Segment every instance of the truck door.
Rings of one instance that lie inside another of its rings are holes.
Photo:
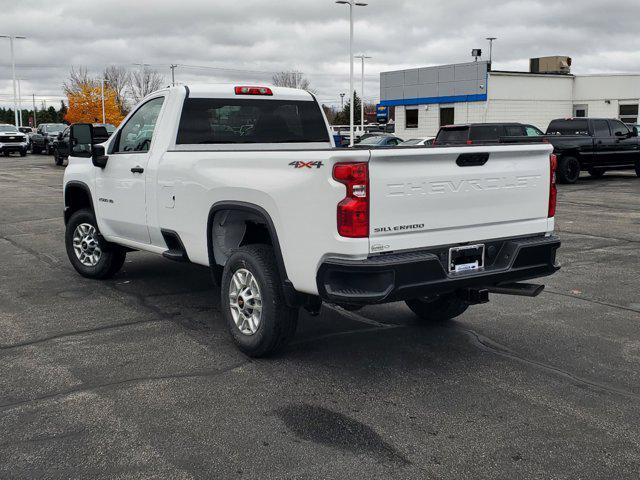
[[[597,120],[592,120],[594,146],[593,159],[589,163],[600,166],[609,164],[614,160],[616,144],[615,139],[612,135],[607,120]],[[586,155],[585,156],[585,160],[587,160]]]
[[[105,169],[97,169],[96,178],[96,188],[97,198],[96,207],[101,224],[101,228],[105,234],[143,243],[150,243],[146,214],[145,175],[155,128],[164,100],[164,96],[158,96],[141,105],[137,110],[118,131],[108,153],[109,158]]]
[[[609,120],[613,141],[615,146],[614,151],[614,155],[609,164],[613,166],[617,166],[632,165],[637,154],[638,150],[638,142],[637,138],[632,136],[631,132],[627,126],[622,122],[617,120]]]

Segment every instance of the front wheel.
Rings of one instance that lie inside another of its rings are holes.
[[[42,147],[32,146],[32,153],[35,154],[41,154],[42,150]]]
[[[557,179],[559,183],[572,184],[576,182],[579,178],[581,169],[579,161],[574,157],[567,156],[560,159],[558,163],[557,174]]]
[[[21,150],[20,152],[20,156],[22,157],[26,157],[27,153],[27,152],[26,148],[25,150]]]
[[[445,322],[458,316],[465,312],[469,306],[469,303],[459,298],[455,292],[441,295],[434,298],[421,298],[408,300],[404,303],[420,318],[427,321],[437,323]]]
[[[298,309],[289,307],[285,302],[282,286],[275,261],[273,248],[266,245],[247,245],[238,249],[230,256],[224,268],[221,284],[221,311],[230,333],[235,343],[241,351],[252,357],[262,357],[276,352],[285,346],[293,336],[297,327]]]
[[[111,277],[120,270],[125,260],[126,252],[122,247],[108,242],[103,238],[98,229],[96,220],[93,212],[87,209],[83,209],[76,212],[71,216],[66,226],[65,243],[67,254],[71,263],[78,273],[87,278],[104,279]]]
[[[635,171],[637,176],[640,177],[640,160],[636,160],[635,165]]]
[[[63,165],[64,160],[62,156],[59,153],[57,149],[54,149],[54,159],[55,165],[59,166]]]
[[[593,178],[600,178],[605,174],[605,170],[601,168],[593,168],[588,170],[589,175]]]

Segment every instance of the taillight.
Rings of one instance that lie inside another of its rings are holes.
[[[468,145],[472,145],[473,143],[473,141],[471,140],[467,140],[466,143]]]
[[[557,197],[556,175],[557,163],[557,156],[554,154],[550,154],[550,189],[549,194],[548,213],[548,217],[551,218],[555,216]]]
[[[337,229],[340,236],[353,238],[364,238],[369,236],[369,199],[368,192],[369,188],[368,163],[337,163],[333,169],[333,178],[346,186],[346,195],[344,199],[337,204]]]
[[[272,96],[273,94],[272,90],[268,87],[246,86],[235,86],[235,95],[263,95]]]

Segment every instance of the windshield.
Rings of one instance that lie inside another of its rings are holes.
[[[18,133],[18,132],[15,126],[9,125],[0,125],[0,132],[9,132]]]
[[[66,126],[65,124],[51,124],[45,126],[45,131],[49,133],[58,132],[60,132],[64,130]]]
[[[384,137],[378,136],[371,136],[360,141],[359,144],[362,145],[376,145],[380,144]]]
[[[402,146],[417,145],[423,141],[422,139],[411,139],[399,144]]]

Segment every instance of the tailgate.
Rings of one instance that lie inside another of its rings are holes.
[[[401,148],[372,150],[369,164],[370,186],[370,252],[395,251],[525,235],[546,232],[553,229],[553,222],[547,220],[550,179],[549,157],[553,147],[547,144],[530,145],[438,148]]]

